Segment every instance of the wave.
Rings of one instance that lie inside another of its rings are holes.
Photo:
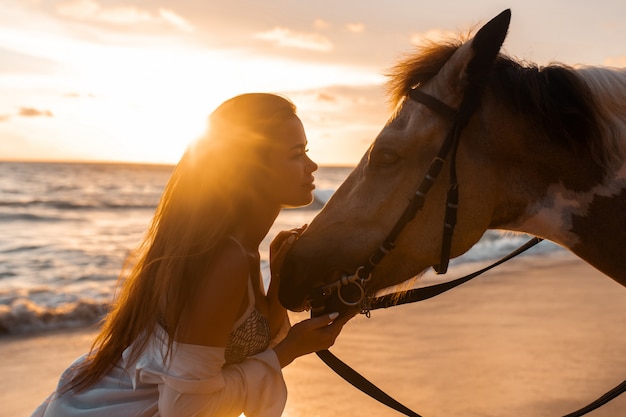
[[[42,247],[38,245],[25,245],[27,246],[23,246],[13,247],[8,249],[4,249],[0,250],[0,253],[4,254],[19,253],[26,252],[39,249]],[[0,275],[1,278],[3,276],[1,275]]]
[[[83,300],[54,307],[43,307],[28,298],[19,298],[8,304],[0,304],[0,335],[32,333],[58,329],[90,326],[101,320],[109,309],[109,304],[90,300]]]
[[[532,236],[523,233],[519,233],[497,230],[487,230],[478,242],[468,251],[464,254],[456,258],[451,260],[451,265],[474,262],[494,261],[507,255],[526,243]],[[565,249],[549,241],[543,241],[538,245],[528,250],[524,255],[550,254],[556,252],[563,252]]]
[[[33,208],[63,210],[71,211],[96,210],[156,210],[157,204],[153,202],[142,202],[124,201],[120,202],[110,201],[81,202],[58,200],[48,200],[34,199],[27,201],[0,201],[0,207],[27,209]],[[310,210],[320,210],[333,194],[335,190],[329,189],[324,190],[314,190],[314,201],[309,205],[295,209]],[[54,217],[41,216],[29,213],[0,213],[0,220],[9,220],[13,219],[20,220],[55,220]]]
[[[34,199],[36,200],[24,201],[0,201],[0,207],[21,208],[30,208],[34,207],[41,208],[50,208],[60,210],[81,210],[104,209],[118,210],[133,209],[156,209],[156,203],[149,203],[141,202],[137,203],[129,202],[124,202],[120,203],[104,201],[87,203],[58,200],[44,200]]]
[[[116,277],[104,274],[95,274],[80,277],[74,281],[74,290],[69,290],[67,286],[54,283],[50,286],[28,289],[0,291],[0,335],[34,333],[49,330],[90,326],[100,321],[108,311],[113,294]],[[496,231],[488,231],[478,243],[466,254],[451,261],[451,266],[467,263],[484,262],[491,262],[507,254],[527,241],[529,236],[522,234],[513,234]],[[565,250],[550,242],[545,241],[521,256],[545,255]],[[261,270],[266,288],[269,284],[269,262],[264,258],[261,262]],[[88,284],[81,290],[75,287],[78,283]],[[106,283],[110,283],[110,289],[105,289]]]
[[[2,191],[0,206],[0,227],[8,230],[0,240],[0,334],[33,333],[54,329],[90,326],[99,321],[107,312],[115,291],[119,270],[128,250],[132,249],[145,230],[150,211],[156,208],[160,194],[171,170],[142,167],[132,170],[118,166],[64,166],[67,171],[59,171],[59,166],[37,165],[28,164],[21,166],[30,176],[21,177],[10,174],[5,177],[13,179]],[[349,172],[349,168],[331,169],[321,167],[318,177],[318,188],[314,190],[314,201],[306,207],[285,210],[278,218],[263,246],[261,268],[266,286],[269,279],[269,241],[279,231],[309,222],[329,200]],[[518,246],[526,240],[526,236],[513,236],[490,231],[468,254],[453,261],[459,263],[491,260],[500,257],[514,246]],[[545,242],[530,251],[535,253],[549,252],[551,247]]]
[[[38,215],[29,213],[0,213],[0,222],[22,221],[39,222],[59,222],[68,220],[66,218],[58,217]]]

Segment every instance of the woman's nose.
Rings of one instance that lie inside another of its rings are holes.
[[[310,172],[313,172],[317,170],[318,168],[318,164],[313,161],[312,159],[307,156],[309,163]]]

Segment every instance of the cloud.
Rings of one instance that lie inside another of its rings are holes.
[[[26,73],[33,74],[47,73],[56,71],[63,67],[61,64],[50,59],[35,56],[22,52],[18,51],[19,47],[14,50],[8,49],[0,46],[0,73],[15,73],[22,74]]]
[[[346,27],[350,32],[355,33],[361,33],[364,31],[365,27],[365,25],[361,23],[350,23],[346,24]]]
[[[383,86],[374,84],[356,86],[340,85],[296,91],[285,92],[297,104],[301,118],[305,119],[313,125],[324,124],[326,128],[341,126],[348,127],[352,125],[369,126],[374,134],[384,124],[389,112],[385,95],[385,90]]]
[[[330,23],[322,19],[319,19],[319,18],[314,21],[314,28],[322,30],[330,28]]]
[[[19,116],[26,117],[42,117],[40,116],[49,117],[53,117],[52,111],[48,110],[39,110],[34,108],[28,107],[21,107],[18,113]]]
[[[170,10],[166,9],[159,9],[159,14],[162,19],[172,25],[183,31],[188,32],[192,32],[195,30],[194,26],[190,24],[187,20]]]
[[[287,96],[291,98],[298,106],[298,112],[307,132],[312,158],[325,164],[356,165],[389,117],[389,113],[384,86],[377,84],[355,86],[341,85],[335,85],[327,87],[286,92]]]
[[[319,92],[317,95],[317,99],[318,101],[335,102],[337,101],[337,99],[334,95],[324,92]]]
[[[41,110],[30,107],[21,107],[16,114],[17,116],[26,117],[53,117],[53,113],[49,110]],[[9,114],[0,114],[0,123],[9,121],[13,115]]]
[[[102,8],[99,3],[93,0],[75,0],[61,4],[57,8],[57,12],[63,16],[79,20],[87,20],[120,25],[134,24],[148,22],[153,20],[153,16],[149,13],[130,6],[121,7],[114,7],[106,9]]]
[[[76,92],[70,92],[63,94],[63,97],[72,99],[77,98],[81,98],[85,97],[90,98],[95,98],[95,94],[91,93],[87,93],[83,94]]]
[[[167,9],[160,8],[157,14],[131,6],[120,6],[104,8],[95,0],[73,0],[57,6],[57,11],[60,15],[74,19],[119,25],[132,25],[144,23],[159,24],[165,23],[175,27],[180,30],[190,32],[195,28],[186,20],[172,11]]]
[[[411,35],[410,40],[411,44],[416,45],[420,45],[427,41],[431,41],[435,42],[444,40],[452,38],[458,38],[458,33],[436,29],[435,29],[422,33],[415,33]]]
[[[268,31],[254,34],[254,38],[270,42],[279,47],[290,47],[323,52],[327,52],[333,50],[334,46],[330,40],[323,36],[315,33],[309,33],[295,32],[287,28],[281,27],[276,27]]]

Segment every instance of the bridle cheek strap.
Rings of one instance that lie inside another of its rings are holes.
[[[451,253],[451,248],[453,235],[457,220],[457,215],[459,200],[459,187],[456,170],[456,156],[460,135],[467,122],[471,114],[466,111],[462,113],[454,109],[433,96],[422,92],[418,89],[414,88],[409,91],[408,96],[415,101],[423,104],[431,110],[446,118],[454,119],[454,122],[445,139],[439,152],[438,157],[444,162],[447,158],[449,153],[450,181],[449,188],[447,193],[445,213],[442,235],[442,239],[439,264],[432,266],[437,274],[445,274],[448,269]],[[462,109],[468,107],[462,105]]]
[[[365,298],[364,284],[368,282],[374,269],[390,251],[394,249],[396,240],[404,229],[424,206],[426,196],[438,177],[449,155],[451,159],[450,166],[450,184],[447,197],[439,264],[432,267],[439,275],[447,272],[450,257],[453,234],[456,223],[459,195],[455,160],[460,134],[468,116],[460,117],[461,113],[434,97],[414,88],[409,91],[408,96],[415,101],[422,103],[430,109],[448,119],[453,119],[453,124],[447,134],[437,154],[433,159],[426,173],[413,196],[409,199],[409,204],[400,216],[385,239],[368,259],[367,263],[360,266],[354,274],[327,285],[317,288],[312,291],[310,302],[315,311],[323,311],[324,299],[336,290],[341,299],[341,286],[348,284],[360,286],[362,298],[353,304],[360,304]],[[367,312],[367,308],[362,308],[363,312]],[[347,305],[353,305],[346,302],[342,300]]]

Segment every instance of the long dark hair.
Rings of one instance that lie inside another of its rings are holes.
[[[222,104],[209,116],[209,125],[205,135],[189,146],[169,179],[143,242],[128,260],[120,276],[119,293],[103,323],[87,357],[74,371],[72,379],[65,389],[80,391],[88,388],[104,376],[121,359],[123,351],[130,347],[130,361],[136,359],[145,348],[159,319],[165,321],[169,338],[168,349],[170,353],[179,322],[185,307],[201,284],[214,257],[242,214],[242,210],[254,196],[254,183],[263,177],[264,158],[272,147],[272,134],[282,123],[296,116],[296,108],[289,100],[273,94],[253,93],[233,97]]]

